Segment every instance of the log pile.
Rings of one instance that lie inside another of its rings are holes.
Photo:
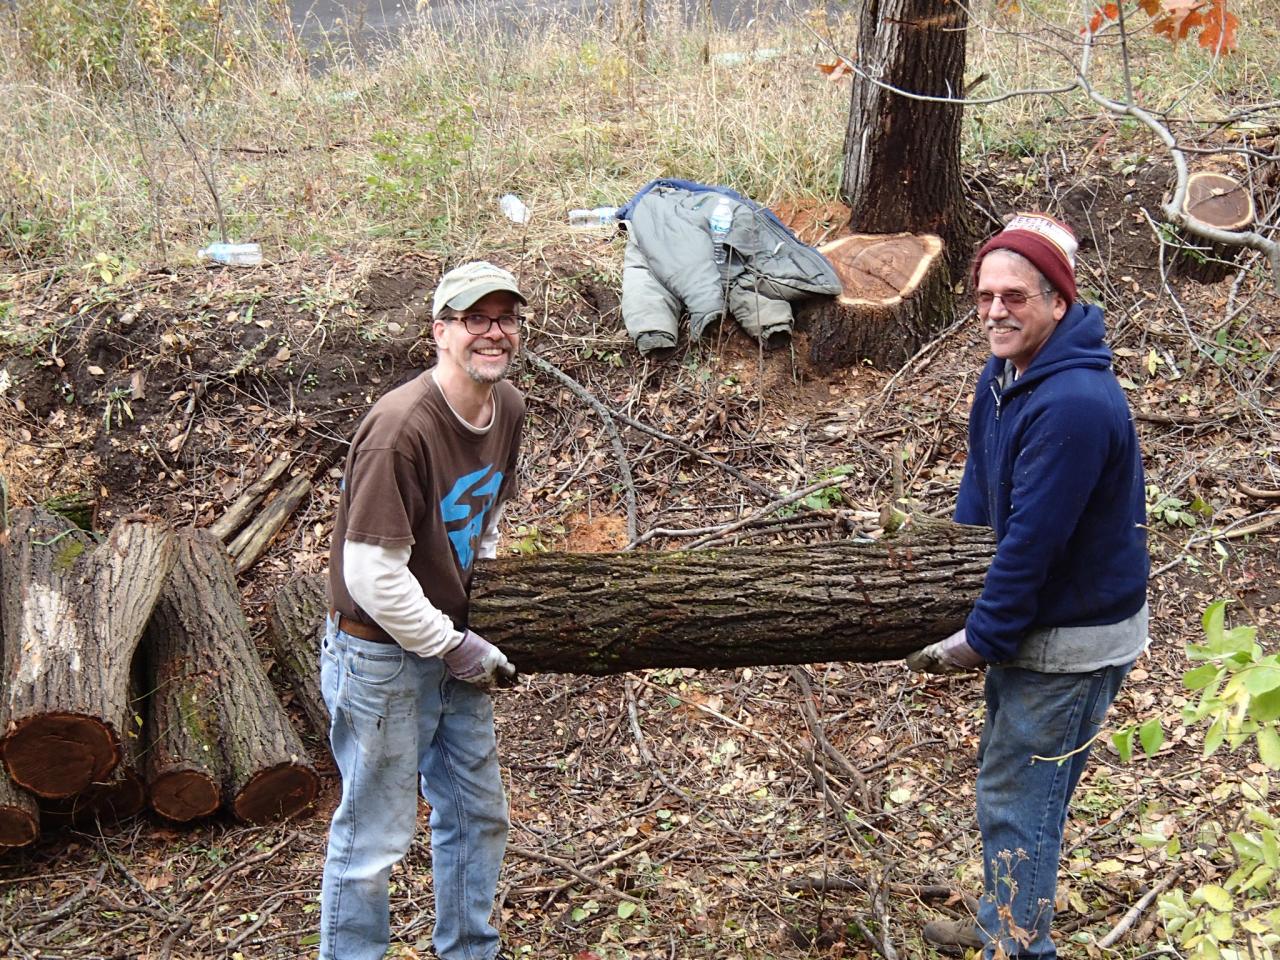
[[[819,301],[800,312],[800,324],[808,333],[809,361],[821,372],[866,362],[880,369],[896,369],[950,323],[953,309],[942,240],[933,234],[853,234],[839,238],[819,248],[833,266],[842,283],[842,293],[834,300]]]
[[[312,803],[319,781],[252,645],[228,557],[220,542],[208,533],[174,531],[156,518],[127,517],[99,545],[90,533],[43,509],[24,509],[13,513],[11,528],[0,537],[0,679],[0,847],[28,845],[38,837],[41,824],[115,819],[140,813],[148,800],[157,811],[177,821],[208,814],[223,804],[239,819],[255,823],[291,816]]]

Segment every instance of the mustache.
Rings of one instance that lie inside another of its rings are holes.
[[[990,330],[996,327],[1004,327],[1017,330],[1022,330],[1022,324],[1008,319],[1003,320],[986,320],[983,329]]]

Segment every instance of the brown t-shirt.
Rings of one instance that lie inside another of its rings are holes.
[[[333,610],[366,623],[375,622],[350,598],[343,572],[343,543],[348,540],[390,547],[412,546],[408,567],[430,601],[452,619],[457,629],[466,629],[469,588],[476,549],[499,504],[513,493],[525,408],[522,394],[506,380],[496,383],[493,393],[493,418],[484,433],[468,429],[452,411],[429,371],[378,399],[358,428],[349,450],[331,546],[329,598]]]

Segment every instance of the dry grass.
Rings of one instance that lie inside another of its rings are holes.
[[[231,237],[262,241],[269,257],[387,242],[415,244],[463,256],[507,246],[536,255],[548,242],[565,242],[564,214],[573,206],[620,202],[653,176],[678,176],[728,184],[769,204],[785,198],[835,199],[848,101],[847,85],[830,83],[814,65],[855,47],[855,14],[797,16],[785,27],[709,31],[682,25],[675,7],[662,8],[642,41],[626,23],[565,21],[514,25],[474,18],[442,30],[423,21],[375,62],[327,50],[337,64],[321,71],[271,22],[249,23],[225,62],[161,71],[132,68],[133,83],[112,91],[89,91],[68,76],[34,76],[11,29],[0,36],[0,86],[6,97],[0,160],[5,176],[0,242],[21,265],[107,262],[115,275],[123,263],[187,262],[217,231],[217,216],[201,167],[213,175]],[[1275,97],[1277,82],[1253,50],[1267,52],[1275,33],[1260,0],[1239,0],[1245,51],[1216,67],[1189,43],[1171,54],[1164,41],[1147,36],[1134,42],[1142,98],[1198,116],[1215,116],[1245,101]],[[1055,83],[1071,74],[1062,52],[1078,42],[1070,4],[1036,4],[1000,17],[985,8],[975,13],[969,73],[989,76],[974,95]],[[1095,113],[1079,95],[1057,101],[1023,97],[968,111],[967,152],[1041,152],[1070,130],[1070,124],[1043,122]],[[535,213],[526,230],[502,220],[495,199],[509,190],[522,196]],[[1117,94],[1119,60],[1112,47],[1098,55],[1099,83]],[[743,62],[725,66],[714,53],[745,51]]]

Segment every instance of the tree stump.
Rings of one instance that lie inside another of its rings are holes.
[[[5,637],[0,752],[13,782],[44,798],[65,798],[81,792],[94,782],[104,782],[121,759],[121,733],[129,729],[130,665],[139,640],[173,558],[172,530],[158,521],[121,521],[100,546],[87,532],[70,527],[62,518],[40,509],[22,509],[14,515],[0,575],[0,629]]]
[[[320,637],[327,612],[327,594],[325,578],[298,577],[285,584],[278,594],[270,614],[269,633],[277,664],[283,672],[312,729],[322,738],[328,738],[330,720],[328,710],[320,693],[319,668]]]
[[[1227,231],[1238,231],[1251,227],[1255,218],[1254,200],[1248,188],[1227,174],[1214,171],[1198,171],[1190,175],[1182,210],[1187,216],[1208,226]],[[1243,247],[1215,243],[1184,231],[1178,237],[1180,243],[1171,265],[1175,275],[1203,284],[1220,282],[1235,273]]]
[[[51,826],[81,826],[113,823],[136,816],[146,808],[147,796],[143,762],[139,752],[139,737],[132,733],[124,737],[125,760],[102,781],[92,783],[83,791],[69,798],[45,800],[41,802],[42,820]]]
[[[896,369],[952,321],[954,306],[940,237],[928,234],[857,234],[841,237],[819,248],[832,264],[844,287],[838,298],[814,304],[802,311],[801,322],[809,335],[809,360],[819,371],[829,371],[865,361],[880,369]]]
[[[269,681],[249,633],[228,555],[218,538],[207,531],[184,531],[179,537],[177,561],[162,594],[148,633],[156,665],[152,671],[158,699],[153,700],[154,732],[151,789],[153,807],[171,819],[187,819],[211,812],[209,780],[224,787],[232,813],[246,822],[263,823],[290,817],[310,805],[318,792],[319,779]]]

